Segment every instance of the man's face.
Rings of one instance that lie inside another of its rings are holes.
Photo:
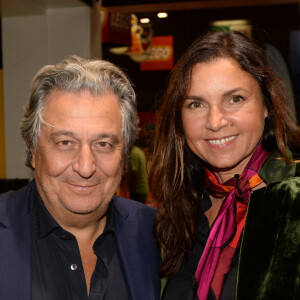
[[[106,210],[120,182],[123,170],[123,159],[124,140],[121,136],[121,113],[117,96],[112,93],[108,93],[96,98],[88,91],[77,93],[68,93],[57,91],[52,91],[48,98],[43,117],[45,123],[42,127],[37,149],[33,154],[32,165],[35,169],[35,178],[38,190],[42,199],[50,213],[58,222],[64,222],[75,216],[86,215],[92,215],[101,216]]]

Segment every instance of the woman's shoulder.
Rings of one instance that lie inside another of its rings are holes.
[[[274,183],[280,183],[280,182],[293,179],[298,178],[297,180],[300,180],[300,160],[294,160],[289,163],[283,159],[283,158],[277,151],[273,151],[275,152],[271,153],[264,163],[259,173],[259,175],[268,185]]]
[[[275,299],[296,299],[295,293],[299,293],[299,284],[296,283],[300,275],[299,261],[300,239],[299,235],[300,221],[300,184],[299,163],[296,162],[288,164],[283,159],[276,159],[277,155],[271,155],[264,166],[264,174],[269,181],[266,187],[254,191],[251,197],[247,212],[247,218],[243,236],[243,241],[240,260],[239,275],[237,293],[237,299],[256,299],[260,298]]]

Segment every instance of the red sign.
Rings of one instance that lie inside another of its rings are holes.
[[[139,137],[144,137],[148,135],[149,135],[149,133],[154,131],[155,127],[156,120],[157,114],[156,112],[138,112],[139,122],[139,128],[141,129],[139,133]]]
[[[171,70],[173,67],[174,62],[173,49],[173,36],[155,36],[157,37],[152,37],[152,45],[150,55],[148,59],[140,63],[140,70],[144,71],[151,70]]]
[[[128,46],[132,45],[131,44],[131,18],[130,14],[118,13],[113,13],[109,12],[106,8],[102,7],[100,9],[101,16],[102,36],[102,43],[110,43]]]

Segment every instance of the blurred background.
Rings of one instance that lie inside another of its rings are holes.
[[[155,126],[155,113],[157,109],[171,69],[186,48],[190,44],[200,35],[209,30],[239,30],[252,37],[266,49],[269,61],[285,84],[289,92],[290,100],[290,107],[295,119],[299,119],[300,97],[300,0],[214,0],[192,1],[166,0],[42,0],[1,0],[0,12],[1,16],[0,95],[0,192],[26,184],[34,175],[24,164],[24,147],[19,132],[19,124],[29,93],[30,82],[36,71],[45,64],[54,64],[71,53],[87,58],[101,58],[111,61],[123,69],[129,76],[136,89],[141,130],[139,145],[147,154],[150,136]]]

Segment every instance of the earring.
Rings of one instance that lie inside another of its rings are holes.
[[[232,127],[233,125],[233,124],[230,120],[229,122],[229,126]]]

